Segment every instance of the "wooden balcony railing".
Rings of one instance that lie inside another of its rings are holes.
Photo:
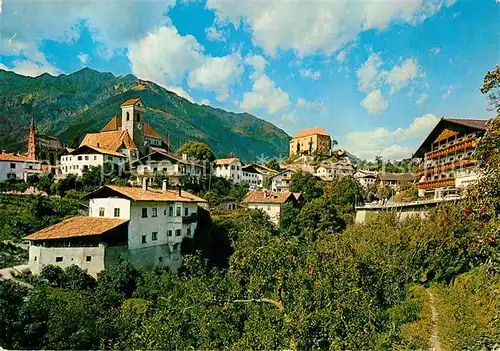
[[[449,186],[455,186],[455,178],[443,178],[445,179],[441,179],[426,181],[417,184],[419,189],[437,188]]]
[[[457,169],[461,167],[465,167],[476,163],[478,161],[474,158],[466,158],[445,163],[441,165],[436,165],[431,167],[423,168],[422,166],[418,167],[417,172],[417,176],[419,177],[426,173],[437,174],[450,169]]]
[[[434,159],[449,154],[449,153],[475,147],[476,143],[475,140],[467,139],[469,140],[464,140],[455,144],[451,145],[439,150],[436,150],[426,153],[426,158],[429,159]]]

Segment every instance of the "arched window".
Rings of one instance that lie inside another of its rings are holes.
[[[129,112],[126,112],[126,121],[129,121],[130,120],[130,116]]]
[[[137,122],[140,122],[140,113],[137,113],[136,116]]]

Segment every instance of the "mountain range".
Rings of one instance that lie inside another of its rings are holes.
[[[26,147],[25,139],[28,133],[29,121],[34,117],[37,133],[56,136],[64,143],[68,143],[77,138],[82,139],[85,133],[99,131],[113,116],[120,115],[120,104],[129,98],[140,97],[147,107],[146,119],[158,132],[166,137],[175,150],[188,140],[195,140],[207,143],[218,157],[234,155],[247,162],[252,161],[259,157],[270,157],[288,153],[290,136],[276,126],[249,113],[235,113],[204,105],[193,103],[152,82],[139,79],[132,75],[118,76],[85,68],[69,75],[63,74],[56,77],[46,73],[36,77],[28,77],[0,69],[0,148],[11,151],[24,151]]]

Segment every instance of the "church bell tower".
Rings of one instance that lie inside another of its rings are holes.
[[[30,124],[29,130],[28,145],[28,150],[27,157],[32,160],[36,160],[36,151],[35,147],[36,137],[35,131],[34,118],[32,117]]]
[[[141,156],[145,154],[144,126],[145,122],[145,116],[146,108],[139,97],[134,99],[130,99],[121,104],[122,116],[122,130],[127,130],[130,136],[134,141],[138,149]]]

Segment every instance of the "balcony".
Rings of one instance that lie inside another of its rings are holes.
[[[474,148],[476,144],[476,141],[474,140],[467,139],[452,145],[450,145],[442,149],[436,150],[426,153],[426,159],[434,159],[449,154],[449,153],[458,151],[463,150],[469,148]]]
[[[193,213],[187,216],[183,216],[182,219],[182,223],[184,224],[188,224],[197,222],[198,217],[197,213]]]
[[[417,184],[419,189],[437,188],[451,186],[455,186],[455,178],[443,178],[445,179],[441,179],[426,181]]]
[[[441,165],[437,165],[432,167],[424,168],[420,166],[417,171],[417,176],[419,177],[426,173],[431,173],[438,174],[444,171],[446,171],[452,169],[459,169],[459,168],[468,166],[476,163],[478,161],[474,158],[469,157],[469,158],[462,159],[449,162],[445,163]]]

